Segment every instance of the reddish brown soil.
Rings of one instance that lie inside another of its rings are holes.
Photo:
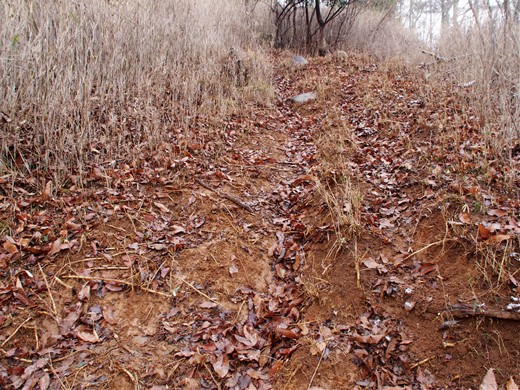
[[[480,144],[477,115],[457,101],[459,91],[435,89],[414,72],[394,64],[375,64],[371,59],[355,56],[348,60],[313,59],[305,69],[294,69],[286,55],[276,55],[276,100],[273,105],[247,107],[231,116],[213,138],[193,140],[186,151],[159,153],[147,162],[93,169],[85,188],[65,187],[50,194],[31,194],[26,182],[0,181],[4,234],[0,265],[1,339],[0,388],[143,388],[332,389],[369,388],[466,389],[478,387],[487,370],[494,367],[498,383],[503,384],[511,377],[520,381],[519,321],[483,314],[461,318],[447,309],[454,304],[485,305],[499,313],[520,314],[505,309],[512,296],[518,297],[519,268],[518,183],[504,188],[501,179],[512,172],[493,168],[493,177],[480,170],[488,156],[468,153]],[[338,173],[347,174],[362,197],[358,223],[334,229],[330,208],[316,189],[317,183],[331,180],[330,192],[338,191]],[[316,90],[319,98],[301,105],[291,104],[289,96]],[[489,227],[479,233],[477,222]]]

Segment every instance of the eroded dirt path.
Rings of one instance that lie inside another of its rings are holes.
[[[73,185],[53,193],[33,194],[24,185],[3,180],[2,209],[9,234],[3,238],[0,324],[2,328],[0,385],[18,388],[224,388],[251,389],[320,387],[325,389],[400,386],[411,388],[470,388],[479,383],[488,368],[495,367],[500,383],[519,372],[518,322],[489,316],[461,319],[445,311],[450,304],[485,304],[503,313],[511,295],[518,295],[518,199],[468,174],[479,167],[470,152],[482,146],[476,134],[478,116],[420,84],[423,80],[397,65],[379,65],[366,58],[312,60],[306,68],[294,68],[289,56],[276,56],[276,100],[272,106],[243,108],[221,125],[217,136],[192,141],[185,150],[166,144],[156,157],[142,164],[93,168],[84,189]],[[316,90],[318,98],[301,105],[289,102],[292,95]],[[502,265],[500,277],[487,269],[486,253]]]

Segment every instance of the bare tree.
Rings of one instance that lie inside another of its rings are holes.
[[[278,47],[285,47],[290,46],[297,47],[303,44],[308,51],[312,51],[312,46],[316,47],[319,55],[325,55],[329,50],[329,43],[327,39],[328,29],[332,22],[343,17],[351,17],[355,14],[347,12],[350,7],[356,0],[287,0],[283,2],[275,1],[272,5],[272,10],[275,16],[276,38],[275,42]],[[341,26],[345,23],[340,23]]]

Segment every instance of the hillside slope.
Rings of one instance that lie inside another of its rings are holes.
[[[504,165],[490,155],[479,131],[480,117],[465,103],[464,92],[456,87],[429,85],[419,72],[396,63],[377,63],[366,57],[311,59],[305,67],[295,67],[289,53],[273,53],[275,100],[264,105],[251,104],[238,108],[211,135],[179,145],[165,144],[153,159],[91,167],[84,185],[34,192],[34,178],[0,178],[0,208],[3,232],[0,259],[1,345],[0,386],[19,388],[236,388],[241,389],[300,388],[476,388],[490,367],[501,385],[520,372],[519,308],[520,254],[518,155]],[[290,97],[314,91],[317,99],[295,104]]]

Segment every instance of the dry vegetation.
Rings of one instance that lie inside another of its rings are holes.
[[[492,153],[494,157],[507,165],[520,141],[520,25],[512,21],[508,23],[493,20],[465,29],[461,28],[448,31],[439,44],[437,52],[439,56],[437,63],[429,68],[439,83],[449,81],[465,90],[463,94],[480,113],[482,124],[481,132],[486,145],[486,153]],[[517,176],[509,178],[511,184],[518,180]]]
[[[512,382],[520,363],[517,329],[520,312],[504,308],[519,298],[520,35],[518,27],[496,21],[447,31],[435,48],[428,48],[397,22],[391,9],[375,11],[357,6],[327,26],[331,49],[348,51],[297,66],[292,56],[318,47],[305,47],[303,15],[298,15],[286,45],[291,51],[271,49],[274,24],[265,2],[229,0],[209,1],[175,0],[105,0],[79,1],[5,0],[0,6],[0,386],[35,388],[98,386],[105,388],[312,388],[376,388],[411,385],[423,388],[475,388],[489,367],[496,367],[499,383]],[[291,96],[315,90],[317,99],[295,105]]]
[[[219,117],[242,99],[267,99],[269,94],[269,70],[260,49],[250,50],[254,37],[249,15],[233,1],[222,1],[217,8],[210,2],[176,1],[114,1],[96,0],[87,2],[14,0],[3,2],[0,8],[0,96],[2,115],[1,169],[5,173],[16,167],[27,173],[39,170],[52,172],[56,179],[63,179],[66,174],[85,172],[85,165],[135,156],[143,152],[151,153],[164,142],[185,143],[204,136],[203,132],[193,132],[199,117]]]

